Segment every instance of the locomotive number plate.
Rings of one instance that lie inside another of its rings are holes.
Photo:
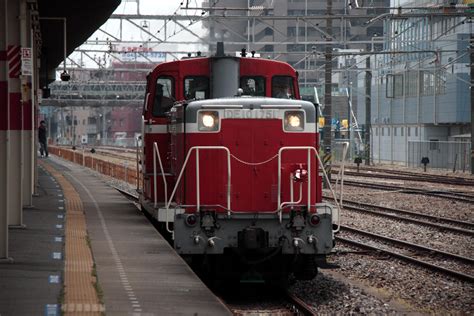
[[[224,118],[227,119],[270,119],[281,118],[280,111],[281,110],[275,109],[225,109],[224,112]]]

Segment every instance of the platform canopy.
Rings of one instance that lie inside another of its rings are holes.
[[[40,87],[42,87],[55,80],[55,71],[58,66],[63,60],[63,52],[64,44],[63,35],[64,27],[63,20],[59,19],[43,19],[46,18],[66,18],[67,28],[67,56],[71,53],[97,30],[109,17],[122,1],[119,0],[38,0],[38,8],[40,20],[41,36],[42,45],[41,54]]]

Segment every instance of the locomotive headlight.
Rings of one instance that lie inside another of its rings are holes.
[[[212,128],[214,126],[215,122],[215,120],[213,116],[208,114],[204,114],[202,118],[202,122],[204,126],[204,127],[208,128]]]
[[[198,127],[199,131],[218,131],[219,129],[219,113],[216,111],[200,111],[198,114]]]
[[[289,112],[285,112],[284,121],[284,127],[285,131],[303,131],[304,129],[304,112],[300,111],[287,111]]]
[[[289,127],[290,126],[294,128],[299,127],[301,124],[300,117],[296,115],[290,115],[288,118]]]

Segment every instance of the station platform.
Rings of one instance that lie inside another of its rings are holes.
[[[0,315],[132,315],[231,315],[230,311],[201,281],[140,212],[122,195],[83,167],[50,156],[48,159],[40,159],[39,178],[39,196],[34,198],[34,208],[24,211],[25,229],[11,229],[10,240],[10,252],[13,263],[0,263]]]

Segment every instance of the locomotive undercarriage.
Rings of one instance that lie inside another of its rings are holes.
[[[236,279],[253,281],[264,280],[268,281],[285,280],[292,273],[296,279],[312,279],[317,273],[317,267],[326,265],[326,256],[331,250],[333,246],[331,207],[326,204],[317,204],[318,212],[309,214],[305,207],[295,209],[281,215],[281,222],[278,213],[234,213],[230,216],[210,210],[203,210],[197,214],[176,214],[174,221],[174,248],[194,266],[204,270],[215,279]]]
[[[318,267],[327,267],[326,255],[283,255],[280,248],[267,248],[254,252],[248,252],[244,253],[240,250],[235,248],[226,248],[223,254],[219,255],[204,254],[202,255],[184,255],[183,257],[191,266],[196,271],[205,277],[211,280],[219,280],[229,282],[264,282],[282,286],[287,285],[291,277],[297,280],[311,280],[318,274]]]

